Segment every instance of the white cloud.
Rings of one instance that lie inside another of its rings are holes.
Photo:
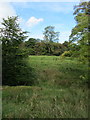
[[[5,3],[7,2],[3,3],[0,2],[0,19],[5,18],[8,16],[12,16],[16,15],[16,13],[14,9],[10,4],[11,3]]]
[[[8,2],[0,2],[0,27],[2,27],[1,23],[2,23],[3,18],[6,18],[12,16],[10,17],[14,16],[17,16],[16,12],[12,5]],[[18,23],[20,24],[25,23],[24,19],[20,17],[18,19]]]
[[[9,16],[15,16],[16,14],[15,10],[14,9],[10,4],[11,3],[5,3],[7,2],[4,3],[0,2],[0,23],[1,23],[3,18],[5,18]],[[0,26],[1,26],[1,25],[0,24]]]
[[[38,23],[43,21],[43,18],[40,18],[38,19],[32,16],[27,22],[27,24],[30,28],[31,27],[38,24]]]

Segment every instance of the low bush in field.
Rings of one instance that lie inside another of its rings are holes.
[[[36,74],[34,68],[30,67],[28,64],[27,60],[26,59],[24,60],[17,63],[19,64],[16,64],[15,69],[14,66],[9,67],[9,69],[7,69],[7,72],[8,74],[3,75],[3,79],[4,78],[2,82],[4,86],[5,85],[13,86],[22,85],[33,85],[37,84]],[[13,68],[14,70],[15,71],[11,71]],[[5,79],[8,78],[7,80]]]
[[[65,57],[63,56],[67,57],[71,57],[72,56],[72,52],[70,51],[66,51],[60,56]]]

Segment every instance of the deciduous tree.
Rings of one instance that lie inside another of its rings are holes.
[[[81,47],[80,52],[80,57],[82,58],[86,58],[84,57],[88,56],[88,47],[90,43],[89,41],[88,34],[90,34],[88,30],[90,29],[88,29],[90,25],[88,24],[90,24],[88,20],[89,20],[90,12],[90,2],[80,2],[78,6],[77,4],[74,8],[75,9],[74,13],[75,17],[76,25],[72,30],[72,32],[70,36],[70,41],[71,43],[76,41],[78,45],[82,46]]]
[[[55,32],[54,28],[55,30],[55,27],[53,26],[47,26],[44,30],[43,35],[44,33],[44,40],[47,42],[54,42],[59,40],[59,32]]]

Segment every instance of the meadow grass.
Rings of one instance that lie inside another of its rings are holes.
[[[64,59],[59,56],[30,56],[29,60],[28,60],[31,67],[32,67],[36,70],[38,82],[40,83],[40,85],[46,84],[48,87],[48,85],[51,86],[49,85],[56,87],[54,86],[61,87],[69,87],[73,85],[80,86],[78,87],[85,85],[87,78],[88,69],[87,64],[83,64],[78,61],[77,60],[77,59],[64,58]]]
[[[27,64],[34,68],[36,73],[38,83],[34,86],[3,86],[3,92],[2,96],[3,102],[3,115],[2,113],[3,118],[87,118],[88,116],[88,90],[86,82],[87,78],[87,64],[83,64],[79,62],[75,59],[67,58],[61,58],[58,56],[30,56],[28,60],[27,59]]]

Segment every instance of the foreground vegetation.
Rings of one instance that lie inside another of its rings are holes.
[[[3,98],[2,96],[3,102],[3,118],[84,118],[88,117],[88,91],[86,82],[87,65],[84,65],[76,60],[72,60],[71,58],[62,58],[54,56],[30,56],[28,62],[28,67],[29,65],[34,68],[37,75],[37,86],[10,86],[3,86]]]

